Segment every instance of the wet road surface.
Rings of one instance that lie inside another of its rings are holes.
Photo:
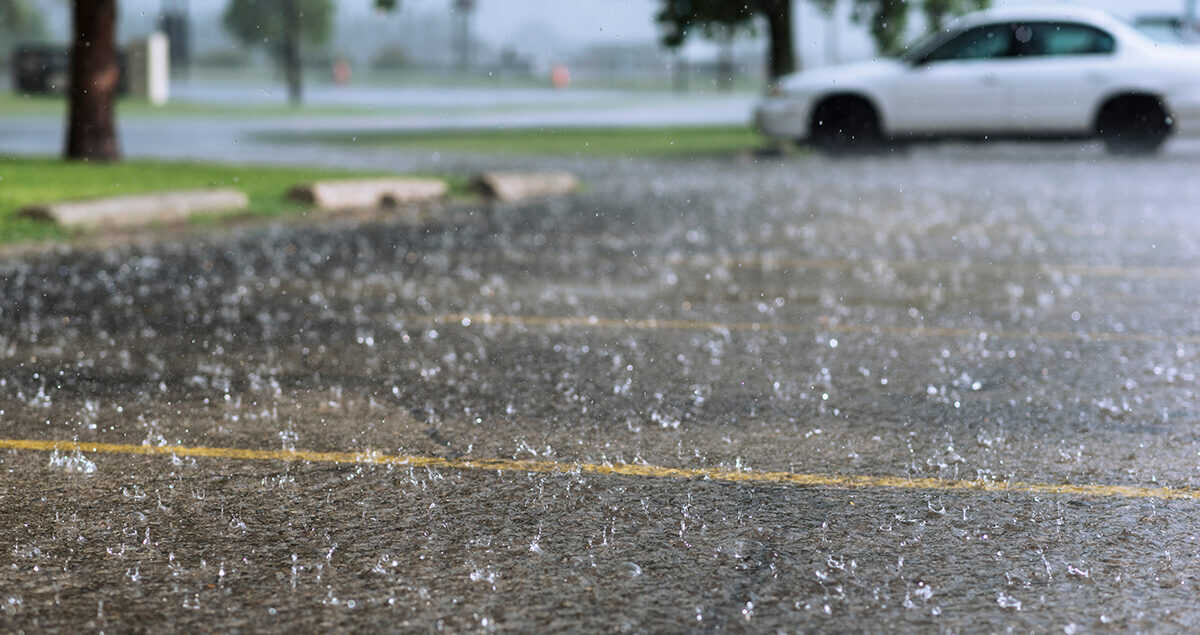
[[[1200,622],[1200,441],[1195,394],[1200,331],[1197,158],[1176,153],[1155,161],[1119,161],[1073,147],[993,148],[950,146],[862,161],[579,162],[590,189],[571,198],[478,210],[465,222],[417,228],[401,223],[282,226],[155,244],[21,256],[0,269],[0,517],[0,626],[5,630],[130,629],[628,630],[1111,631],[1196,629]]]

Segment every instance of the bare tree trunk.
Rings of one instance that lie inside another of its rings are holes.
[[[119,71],[115,41],[116,11],[117,0],[74,0],[73,19],[74,41],[71,53],[70,72],[68,128],[64,157],[70,160],[93,160],[112,161],[120,158],[115,125],[115,99],[119,81]]]
[[[283,4],[285,29],[282,56],[288,93],[289,103],[294,106],[299,106],[303,100],[302,85],[302,67],[300,49],[301,30],[299,9],[295,0],[284,0]]]
[[[762,0],[762,10],[767,22],[769,39],[768,46],[768,76],[770,83],[796,70],[796,58],[795,54],[792,21],[792,0]]]
[[[676,49],[674,53],[674,60],[672,66],[672,84],[675,92],[682,93],[688,92],[689,86],[689,75],[690,71],[687,59]]]

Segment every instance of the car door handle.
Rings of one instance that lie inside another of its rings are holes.
[[[1106,74],[1099,72],[1090,72],[1085,74],[1085,79],[1089,82],[1098,84],[1107,82],[1108,78]]]
[[[999,80],[997,76],[993,74],[986,74],[981,77],[981,82],[985,85],[989,86],[993,86],[999,83]]]

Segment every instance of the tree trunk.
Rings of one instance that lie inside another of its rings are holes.
[[[718,90],[722,92],[732,92],[734,84],[735,62],[733,48],[734,33],[730,28],[724,35],[719,50],[716,67],[716,85]]]
[[[288,93],[289,103],[294,106],[299,106],[302,101],[302,67],[300,51],[301,28],[299,10],[296,0],[284,0],[283,4],[284,16],[284,38],[282,56]]]
[[[767,22],[768,30],[768,78],[772,83],[780,77],[793,73],[796,69],[796,58],[794,48],[792,20],[792,0],[762,0],[762,11]]]
[[[118,160],[120,156],[116,133],[114,108],[119,79],[119,71],[115,41],[116,11],[117,0],[75,0],[73,10],[74,43],[71,51],[70,72],[68,129],[64,156],[70,160]]]

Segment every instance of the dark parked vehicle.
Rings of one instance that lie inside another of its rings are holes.
[[[69,49],[64,46],[48,44],[24,44],[16,46],[11,56],[13,91],[22,94],[40,95],[49,94],[64,94],[69,84],[70,72],[70,58]],[[123,52],[118,52],[118,63],[121,72],[118,87],[118,94],[126,94],[128,90],[126,67],[126,57]]]

